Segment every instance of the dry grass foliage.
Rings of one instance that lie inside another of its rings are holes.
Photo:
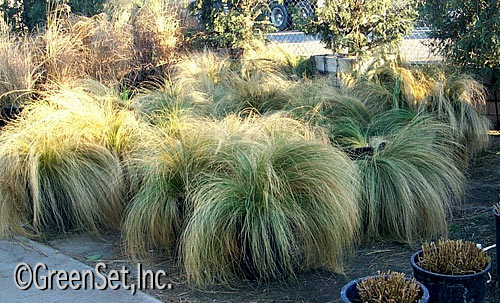
[[[415,279],[406,279],[403,273],[389,271],[385,273],[378,272],[377,276],[368,278],[358,283],[357,288],[361,299],[363,303],[418,303],[421,295],[420,286],[416,283]]]
[[[69,9],[67,6],[59,6],[50,11],[47,16],[47,23],[45,28],[42,32],[35,35],[36,61],[42,68],[44,79],[46,84],[60,83],[72,81],[85,75],[85,67],[83,58],[85,51],[83,40],[88,34],[82,31],[76,31],[72,26]]]
[[[182,39],[182,35],[180,31],[179,7],[167,0],[150,0],[145,2],[143,6],[137,8],[135,14],[132,15],[131,22],[133,27],[134,43],[137,50],[136,55],[139,63],[144,65],[151,64],[155,66],[166,64],[172,61],[177,54],[175,51]]]
[[[46,84],[55,84],[73,81],[77,79],[90,77],[106,83],[113,83],[120,80],[123,76],[129,72],[132,66],[133,50],[132,40],[122,28],[118,28],[112,23],[107,15],[103,14],[92,17],[73,16],[64,5],[55,8],[48,13],[46,27],[42,31],[35,35],[35,46],[37,50],[37,61],[42,67]]]
[[[0,104],[3,108],[11,106],[15,107],[19,106],[30,97],[40,76],[38,69],[33,57],[32,42],[31,38],[18,36],[12,33],[10,27],[2,18],[0,21]]]
[[[249,125],[247,121],[241,124],[244,135],[235,147],[232,143],[217,159],[219,169],[203,177],[201,184],[192,190],[189,196],[193,204],[193,213],[183,235],[183,255],[188,279],[197,284],[230,283],[241,276],[262,281],[272,279],[295,278],[297,268],[313,268],[324,267],[337,272],[341,270],[342,259],[346,249],[351,245],[358,228],[356,199],[357,191],[354,166],[342,152],[319,141],[297,121],[273,118],[261,121],[257,120]],[[229,133],[227,139],[234,140],[234,134]],[[217,133],[223,133],[221,128]]]
[[[267,43],[259,41],[254,41],[245,47],[241,60],[242,69],[243,69],[249,72],[261,71],[270,72],[281,72],[285,74],[289,77],[295,78],[302,75],[297,75],[297,69],[300,63],[300,57],[294,55],[284,49],[275,43]]]
[[[112,22],[108,15],[103,13],[89,18],[80,16],[72,18],[72,31],[86,33],[82,40],[84,48],[82,53],[85,76],[93,78],[105,83],[112,83],[115,81],[119,81],[129,73],[136,63],[134,61],[135,52],[132,35],[129,34],[127,26],[122,26]]]
[[[418,265],[424,269],[438,274],[455,275],[473,274],[484,270],[490,261],[490,257],[481,249],[477,247],[475,243],[468,241],[464,242],[461,240],[448,240],[440,239],[437,244],[434,242],[426,243],[422,245],[422,253],[418,260]]]
[[[398,109],[388,110],[375,116],[364,103],[352,96],[332,93],[326,98],[313,94],[311,88],[308,93],[309,110],[304,113],[299,109],[296,113],[305,118],[311,119],[326,129],[332,141],[348,151],[358,148],[372,148],[373,154],[357,157],[354,162],[358,168],[362,187],[359,203],[365,236],[371,238],[383,237],[405,242],[445,235],[447,231],[446,218],[452,204],[461,200],[465,178],[463,173],[457,165],[458,158],[454,150],[461,147],[451,139],[450,127],[426,115],[418,115],[409,111]],[[308,104],[299,100],[299,104]]]
[[[57,83],[70,82],[80,78],[92,78],[108,84],[115,84],[121,81],[126,77],[132,77],[133,81],[144,78],[141,72],[153,70],[173,60],[175,53],[182,41],[182,36],[176,6],[165,0],[149,0],[139,5],[131,2],[126,5],[118,1],[108,3],[109,8],[107,12],[91,17],[77,16],[72,14],[68,6],[62,5],[51,7],[48,13],[46,26],[35,35],[35,48],[36,58],[35,62],[43,67],[45,82],[50,84]]]

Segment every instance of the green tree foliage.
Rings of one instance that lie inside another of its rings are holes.
[[[395,47],[401,42],[403,37],[411,31],[417,14],[413,0],[404,1],[382,0],[326,0],[324,7],[318,8],[316,16],[309,21],[304,20],[302,28],[309,34],[319,34],[327,47],[337,53],[346,52],[351,55],[362,55],[370,52],[382,46]]]
[[[478,68],[500,68],[500,0],[425,0],[421,6],[421,15],[425,16],[426,20],[433,29],[429,37],[436,39],[432,44],[435,50],[439,52],[454,63],[460,66]]]
[[[204,28],[202,32],[195,33],[192,37],[192,41],[196,42],[200,42],[211,47],[234,48],[240,48],[256,38],[263,38],[263,34],[271,30],[271,25],[265,17],[269,9],[267,0],[197,0],[189,6],[190,13],[198,17]]]
[[[60,2],[69,5],[73,13],[87,16],[91,16],[96,14],[102,12],[104,4],[106,0],[86,0],[82,1],[74,0],[61,0],[57,1],[43,0],[18,0],[16,1],[3,1],[0,6],[4,17],[12,24],[14,29],[27,29],[31,31],[38,25],[45,23],[46,19],[47,6]]]

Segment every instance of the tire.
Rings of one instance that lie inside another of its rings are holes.
[[[281,4],[277,3],[273,3],[270,5],[269,20],[273,26],[275,26],[278,30],[282,31],[282,30],[286,29],[289,24],[289,15],[285,6]]]

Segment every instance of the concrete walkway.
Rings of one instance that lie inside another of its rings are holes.
[[[133,296],[130,290],[124,290],[123,284],[115,282],[114,285],[120,285],[119,289],[113,290],[108,287],[106,290],[88,289],[75,290],[70,288],[62,290],[57,287],[56,281],[56,277],[53,278],[54,284],[50,290],[39,290],[33,284],[28,290],[22,290],[17,287],[15,281],[15,269],[18,264],[25,263],[29,265],[33,268],[38,263],[43,263],[47,266],[48,270],[63,270],[69,273],[74,270],[81,272],[88,270],[95,272],[92,268],[61,253],[58,251],[36,242],[20,237],[7,240],[0,240],[0,302],[21,302],[25,303],[38,302],[69,302],[74,303],[83,302],[87,303],[106,302],[150,302],[155,303],[159,301],[139,291]],[[24,281],[29,281],[29,273],[26,271],[20,275]],[[47,275],[49,271],[42,269],[38,275],[40,277]],[[96,277],[96,282],[103,286],[103,282]],[[43,284],[44,280],[39,278],[39,285]],[[60,285],[69,284],[62,282]]]

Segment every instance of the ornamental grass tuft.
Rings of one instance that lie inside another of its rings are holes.
[[[298,121],[278,115],[265,117],[250,115],[245,118],[231,115],[220,121],[196,118],[170,118],[158,149],[144,161],[145,182],[128,207],[124,230],[128,251],[136,257],[147,257],[147,250],[158,249],[178,255],[185,267],[189,280],[199,285],[222,283],[229,284],[238,279],[245,278],[263,280],[294,277],[298,269],[306,267],[324,267],[340,271],[344,253],[356,239],[359,223],[356,199],[358,191],[355,167],[343,152],[331,146],[322,132],[310,128]]]
[[[201,182],[187,196],[193,205],[193,212],[182,238],[183,259],[189,280],[197,284],[230,283],[239,277],[262,280],[289,278],[294,278],[298,268],[324,267],[340,272],[344,252],[353,242],[357,233],[358,222],[356,169],[343,152],[330,146],[324,138],[320,140],[298,122],[292,120],[278,121],[274,119],[273,123],[255,121],[256,125],[247,128],[244,138],[250,138],[253,143],[243,148],[232,148],[232,152],[219,159],[218,170],[204,175]]]
[[[391,110],[372,117],[362,114],[368,112],[358,103],[359,115],[335,116],[328,126],[332,140],[344,148],[353,158],[358,169],[362,186],[360,204],[363,230],[367,238],[382,237],[404,242],[446,234],[447,230],[446,217],[453,202],[459,202],[462,196],[465,177],[458,164],[459,159],[455,150],[461,150],[461,146],[452,140],[450,127],[423,114],[418,115],[404,110]],[[336,113],[343,113],[342,109]]]
[[[0,106],[4,108],[17,108],[22,107],[23,103],[31,97],[36,84],[41,75],[34,61],[34,52],[30,45],[33,41],[30,37],[24,37],[13,33],[9,25],[2,19],[0,21]]]
[[[227,72],[233,68],[229,58],[223,57],[210,52],[205,52],[181,59],[179,63],[175,65],[175,74],[173,79],[180,82],[180,85],[197,94],[204,94],[205,98],[212,102],[218,102],[224,93],[224,89],[221,84],[224,79]]]
[[[491,122],[483,115],[486,103],[484,87],[472,77],[453,71],[434,69],[423,70],[391,64],[380,67],[363,77],[350,87],[353,93],[361,99],[373,113],[380,113],[392,108],[410,110],[416,113],[425,112],[435,117],[440,121],[449,125],[452,129],[456,141],[465,147],[461,152],[462,162],[464,166],[478,154],[486,150],[489,143],[488,133]]]
[[[0,217],[0,233],[2,237],[15,233],[37,236],[45,232],[75,230],[86,230],[97,233],[102,228],[119,228],[121,220],[123,205],[128,194],[129,182],[122,161],[134,152],[138,147],[138,142],[147,136],[148,127],[138,120],[132,112],[116,107],[115,97],[111,95],[93,95],[80,86],[76,88],[62,88],[58,90],[44,93],[43,99],[27,105],[18,119],[11,122],[0,133],[0,171],[2,175],[0,186]]]
[[[289,93],[289,89],[295,85],[295,83],[286,79],[285,75],[277,72],[247,71],[243,69],[238,72],[231,71],[227,73],[223,83],[225,93],[216,106],[221,117],[233,113],[238,113],[242,111],[255,111],[262,114],[283,109],[293,96]]]
[[[460,168],[462,163],[463,145],[456,141],[453,127],[441,121],[436,117],[425,112],[417,112],[403,108],[370,109],[379,101],[369,100],[360,100],[348,90],[336,90],[329,87],[326,82],[303,82],[307,90],[300,90],[301,85],[297,85],[296,97],[287,106],[292,115],[324,128],[333,144],[339,146],[353,158],[358,169],[362,188],[359,202],[361,213],[363,231],[367,239],[382,237],[404,242],[410,242],[420,239],[447,234],[446,218],[451,204],[460,201],[462,195],[465,177]]]

